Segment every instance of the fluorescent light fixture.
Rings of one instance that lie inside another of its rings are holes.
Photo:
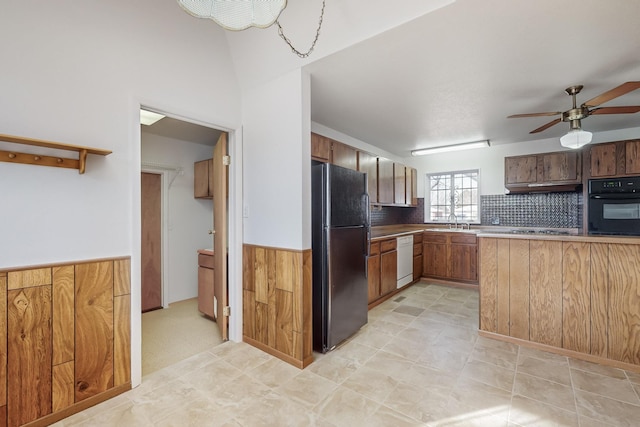
[[[412,156],[419,156],[423,155],[439,153],[443,152],[465,150],[470,149],[481,148],[485,148],[490,146],[489,140],[483,140],[479,141],[475,141],[443,146],[414,150],[411,152]]]
[[[592,133],[578,128],[571,130],[565,135],[560,138],[560,142],[563,147],[574,149],[578,149],[591,142],[592,138]]]
[[[149,111],[142,109],[140,109],[140,123],[147,126],[151,125],[165,117],[165,115]]]

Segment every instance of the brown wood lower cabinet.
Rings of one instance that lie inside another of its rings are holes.
[[[214,255],[199,253],[198,258],[198,311],[215,320],[214,299]]]
[[[49,266],[26,269],[7,269],[0,272],[0,346],[8,351],[0,351],[0,427],[13,427],[37,421],[47,425],[124,391],[130,389],[130,258],[118,258],[106,260]]]
[[[423,274],[423,259],[422,255],[423,253],[423,233],[414,233],[413,260],[413,280],[418,281]]]
[[[368,272],[369,296],[368,300],[370,304],[389,294],[397,289],[397,242],[395,237],[390,239],[380,240],[371,242],[370,256],[368,258]]]
[[[634,365],[636,371],[640,366],[640,265],[640,245],[575,241],[497,238],[481,237],[480,242],[480,330],[571,352],[572,356],[586,355],[586,359],[619,366]]]
[[[425,231],[423,237],[423,247],[422,251],[423,261],[423,276],[432,278],[473,284],[477,284],[477,270],[477,238],[474,233],[462,232],[439,232]]]

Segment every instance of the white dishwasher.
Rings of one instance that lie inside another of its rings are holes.
[[[399,237],[397,239],[397,287],[398,289],[413,281],[413,235]]]

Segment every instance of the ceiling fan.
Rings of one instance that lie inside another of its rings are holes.
[[[508,118],[516,118],[560,115],[561,116],[531,131],[530,134],[541,132],[561,122],[570,122],[570,129],[569,133],[561,138],[561,145],[571,148],[578,148],[590,142],[592,136],[590,132],[583,131],[581,127],[581,120],[591,115],[604,114],[628,114],[640,111],[640,106],[597,107],[600,105],[634,90],[640,88],[640,81],[633,81],[624,83],[617,87],[601,94],[585,102],[578,106],[576,100],[576,95],[582,90],[583,86],[579,85],[572,86],[564,90],[567,94],[572,96],[573,104],[572,108],[566,111],[546,112],[510,115]]]

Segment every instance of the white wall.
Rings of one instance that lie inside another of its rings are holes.
[[[243,94],[243,134],[244,154],[243,159],[244,209],[248,216],[244,218],[244,243],[292,249],[310,249],[310,128],[309,75],[298,69]]]
[[[52,140],[113,150],[108,157],[89,156],[86,174],[80,175],[74,170],[16,164],[0,163],[0,193],[2,197],[0,268],[132,255],[132,378],[135,386],[140,378],[140,207],[140,150],[138,110],[141,103],[226,129],[240,128],[240,95],[223,30],[207,21],[195,19],[182,11],[177,2],[148,0],[72,1],[23,0],[3,3],[0,14],[0,95],[0,133]]]
[[[504,157],[537,153],[560,151],[564,150],[557,138],[518,143],[497,145],[487,148],[445,153],[415,157],[411,157],[403,159],[404,164],[415,167],[418,171],[419,176],[418,183],[418,197],[424,197],[424,174],[433,173],[458,170],[480,169],[480,191],[481,195],[504,194],[505,190],[504,183]],[[592,144],[595,143],[640,138],[640,128],[633,128],[594,134]]]
[[[213,228],[213,200],[203,199],[195,199],[193,195],[194,183],[194,162],[212,157],[213,147],[167,138],[144,132],[144,126],[141,133],[142,150],[141,157],[144,170],[162,172],[165,165],[174,168],[182,168],[183,174],[172,171],[164,171],[168,180],[166,193],[167,211],[163,221],[166,225],[168,235],[164,236],[163,248],[168,252],[163,259],[168,262],[162,266],[166,269],[166,284],[167,294],[164,299],[165,305],[197,296],[197,249],[213,248],[212,238],[207,231]]]

